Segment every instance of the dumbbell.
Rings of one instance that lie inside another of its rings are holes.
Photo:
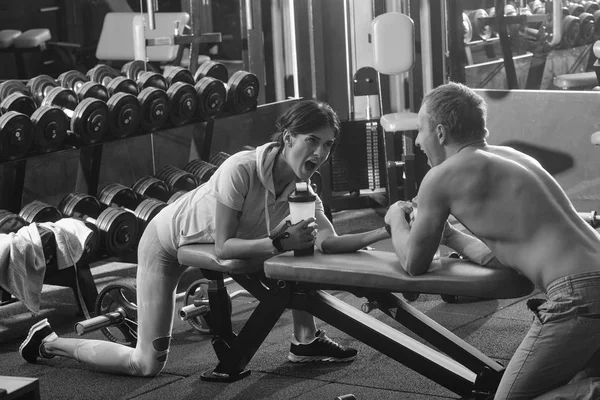
[[[132,186],[133,191],[141,198],[145,198],[150,197],[161,201],[167,203],[172,195],[169,186],[163,181],[152,176],[144,176],[136,181]]]
[[[14,111],[27,116],[30,120],[33,128],[31,144],[27,144],[27,141],[15,141],[15,143],[20,143],[25,147],[30,146],[30,149],[37,153],[45,153],[54,151],[61,147],[67,134],[68,125],[68,120],[65,114],[57,107],[45,106],[38,107],[36,102],[26,86],[23,82],[15,80],[9,80],[0,84],[0,114],[5,114],[10,111]],[[15,155],[22,154],[26,154],[22,151],[16,151]],[[18,117],[15,121],[24,121],[22,117]],[[13,136],[9,132],[7,136]],[[4,133],[1,137],[6,137]]]
[[[115,183],[111,183],[104,187],[100,192],[97,197],[100,203],[107,207],[123,208],[136,216],[138,223],[138,227],[139,237],[143,232],[148,224],[167,204],[164,202],[151,198],[146,198],[140,201],[135,192],[130,188],[121,184]]]
[[[178,191],[189,191],[195,189],[199,184],[199,182],[195,175],[187,171],[171,166],[166,166],[154,175],[156,178],[165,182],[170,189],[172,194]]]
[[[591,2],[585,5],[578,3],[572,2],[567,6],[568,13],[570,16],[578,18],[580,23],[579,36],[576,43],[578,45],[583,45],[593,43],[596,32],[595,19],[592,11],[598,10],[598,5]]]
[[[218,166],[208,162],[198,159],[189,162],[184,168],[185,171],[189,172],[195,176],[200,184],[206,183],[214,173],[217,170]]]
[[[224,111],[234,114],[239,114],[250,111],[256,108],[258,103],[258,97],[260,88],[258,78],[254,74],[244,71],[237,71],[228,78],[228,71],[224,65],[215,61],[209,61],[202,64],[197,70],[195,75],[197,90],[199,90],[200,82],[207,77],[219,80],[226,85],[226,98],[224,107]]]
[[[33,140],[33,125],[30,119],[27,115],[13,111],[9,111],[0,117],[0,158],[3,160],[15,160],[24,157],[31,147]]]
[[[472,39],[479,40],[489,40],[492,36],[492,32],[489,24],[485,22],[481,19],[489,17],[488,13],[483,9],[476,9],[474,10],[466,10],[464,11],[469,18],[473,31]]]
[[[77,192],[73,192],[64,197],[61,201],[58,207],[59,211],[66,217],[70,217],[79,218],[95,225],[100,233],[100,243],[101,251],[110,256],[120,256],[132,250],[138,238],[138,225],[136,216],[129,212],[118,208],[108,207],[103,210],[103,208],[98,199],[90,195]]]
[[[39,200],[34,200],[26,205],[20,210],[19,215],[23,220],[29,224],[33,223],[56,222],[63,218],[61,212],[55,207]],[[100,244],[100,238],[97,227],[93,223],[81,220],[92,232],[85,244],[83,253],[79,261],[91,261],[96,258]]]
[[[40,75],[28,81],[27,86],[36,102],[42,106],[55,106],[62,110],[70,121],[70,130],[77,138],[81,144],[92,144],[101,140],[108,128],[108,116],[109,112],[107,104],[99,99],[91,98],[86,98],[80,102],[76,93],[72,90],[59,87],[57,82],[49,76],[45,75]]]
[[[108,122],[109,126],[108,131],[112,136],[119,138],[126,137],[132,134],[137,130],[140,119],[141,107],[137,97],[130,93],[122,92],[114,92],[110,94],[107,87],[95,81],[91,80],[81,72],[77,70],[71,70],[60,75],[57,80],[62,87],[73,90],[78,96],[80,102],[89,97],[98,99],[106,103],[109,111],[109,115]]]
[[[175,126],[186,124],[193,119],[195,115],[197,102],[193,79],[190,72],[180,67],[170,67],[166,69],[164,76],[154,71],[146,71],[144,63],[140,59],[126,63],[122,68],[122,73],[127,77],[136,81],[140,90],[150,87],[158,88],[165,91],[169,100],[169,121]]]
[[[140,126],[144,132],[152,132],[162,127],[167,121],[169,117],[169,98],[165,90],[154,87],[146,87],[140,91],[137,81],[127,76],[120,76],[118,71],[106,65],[100,64],[89,70],[87,76],[90,80],[105,85],[110,93],[128,93],[137,96],[140,107]]]

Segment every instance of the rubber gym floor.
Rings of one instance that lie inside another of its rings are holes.
[[[0,307],[0,375],[39,378],[41,399],[133,399],[137,400],[168,399],[222,400],[227,399],[291,399],[322,400],[353,393],[357,399],[397,399],[414,400],[459,398],[456,394],[319,320],[316,326],[325,330],[329,336],[342,343],[357,348],[360,353],[354,362],[343,364],[294,364],[287,361],[292,325],[291,313],[287,310],[248,365],[251,375],[235,383],[213,383],[200,380],[201,373],[216,366],[217,359],[211,345],[211,337],[200,333],[176,316],[174,323],[172,346],[165,369],[156,378],[139,378],[103,373],[68,359],[39,360],[37,364],[27,364],[19,355],[18,348],[32,324],[47,317],[57,333],[66,337],[78,337],[73,329],[74,323],[81,320],[71,289],[44,285],[41,314],[34,318],[19,302]],[[451,304],[434,295],[421,295],[412,305],[496,361],[506,365],[529,327],[532,317],[525,305],[526,299],[543,296],[537,290],[525,298],[486,301],[464,300]],[[371,209],[334,212],[334,224],[338,233],[347,233],[383,226],[382,212]],[[93,264],[92,271],[99,291],[107,284],[135,276],[135,265],[111,259]],[[232,321],[235,329],[239,330],[256,305],[256,301],[248,297],[239,297],[233,300]],[[181,282],[179,292],[184,292],[191,283],[200,277],[197,270],[188,269]],[[422,341],[378,310],[373,310],[371,315]],[[335,296],[359,308],[363,300],[345,292],[332,292]],[[377,250],[392,250],[388,240],[373,245]],[[92,332],[84,337],[107,340],[101,332]],[[227,287],[230,294],[239,288],[234,284]],[[182,296],[178,296],[178,308],[183,304]]]

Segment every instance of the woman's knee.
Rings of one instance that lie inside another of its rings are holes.
[[[167,361],[170,345],[171,337],[163,337],[157,338],[152,342],[153,351],[134,351],[131,368],[134,375],[146,377],[153,377],[159,374],[165,367]]]

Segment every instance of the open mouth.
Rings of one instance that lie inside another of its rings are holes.
[[[318,163],[313,161],[307,160],[304,165],[306,170],[311,171],[313,171],[317,168],[318,164]]]

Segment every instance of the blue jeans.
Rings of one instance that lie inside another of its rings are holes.
[[[533,324],[509,363],[497,390],[495,399],[554,399],[600,399],[600,325],[600,272],[587,272],[558,279],[547,286],[546,299],[530,299],[526,304],[534,314]]]

